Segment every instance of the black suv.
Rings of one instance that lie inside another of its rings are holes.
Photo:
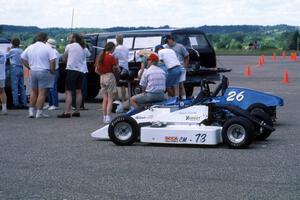
[[[159,44],[164,44],[163,37],[165,35],[172,35],[177,43],[183,44],[187,49],[190,54],[190,62],[189,67],[187,70],[187,78],[185,84],[187,96],[190,96],[193,92],[193,86],[199,86],[203,78],[210,80],[219,80],[219,72],[227,71],[225,69],[217,68],[216,61],[216,55],[214,50],[203,31],[193,28],[187,28],[185,29],[159,29],[139,30],[115,32],[109,32],[94,34],[86,34],[84,37],[91,52],[91,56],[87,59],[89,72],[87,76],[88,84],[87,98],[94,98],[98,93],[100,88],[99,77],[94,71],[94,64],[97,56],[103,49],[106,43],[110,41],[115,42],[116,34],[122,34],[124,38],[124,45],[130,50],[129,61],[129,68],[133,76],[131,80],[136,76],[140,66],[140,62],[137,61],[137,52],[142,49],[149,49],[153,50],[154,47]],[[60,92],[64,92],[65,66],[60,65],[60,72],[61,72],[58,86]],[[137,82],[132,81],[133,86],[138,85]],[[133,88],[130,94],[134,94],[134,87]]]

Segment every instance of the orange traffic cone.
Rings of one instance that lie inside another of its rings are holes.
[[[262,58],[262,63],[264,66],[265,62],[265,56],[263,54],[261,60]]]
[[[249,65],[247,65],[246,70],[246,77],[250,77],[251,75],[251,70]]]
[[[282,60],[286,60],[286,51],[283,51],[282,54]]]
[[[262,67],[263,65],[262,57],[260,56],[259,55],[258,62],[258,67]]]
[[[291,52],[290,59],[292,61],[294,61],[295,55],[295,53],[293,52]]]
[[[294,61],[297,61],[297,52],[295,52],[294,55]]]
[[[273,60],[276,61],[277,57],[276,56],[276,52],[274,52],[273,55]]]
[[[289,83],[289,77],[287,68],[284,72],[284,76],[282,82],[285,84]]]

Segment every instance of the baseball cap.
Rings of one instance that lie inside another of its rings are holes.
[[[157,53],[159,49],[163,49],[165,48],[161,45],[157,45],[156,47],[155,45],[155,52]]]
[[[157,54],[156,53],[152,53],[148,56],[148,60],[150,60],[152,62],[158,62],[159,60],[159,58]]]
[[[47,40],[47,44],[53,48],[56,48],[56,41],[54,39],[50,38]]]

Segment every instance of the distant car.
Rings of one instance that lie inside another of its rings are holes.
[[[142,49],[153,49],[156,45],[164,43],[162,37],[165,35],[171,35],[175,38],[176,42],[183,44],[187,49],[190,54],[190,63],[187,72],[187,79],[185,83],[186,91],[188,96],[192,95],[194,86],[199,86],[203,78],[210,80],[220,80],[219,72],[229,71],[231,70],[225,69],[217,68],[215,51],[206,36],[205,33],[198,29],[192,28],[185,29],[160,29],[138,30],[131,31],[109,32],[94,34],[86,34],[84,37],[92,54],[87,60],[89,72],[87,76],[88,81],[87,83],[88,89],[87,94],[88,98],[94,98],[98,93],[100,88],[99,77],[94,71],[94,65],[96,58],[102,51],[106,43],[110,41],[115,42],[116,34],[122,34],[124,37],[124,45],[129,48],[130,52],[129,59],[129,68],[132,75],[131,80],[136,77],[141,64],[137,58],[137,52]],[[60,92],[64,92],[65,65],[61,64],[60,69],[61,74],[58,86]],[[132,81],[133,88],[132,86],[131,94],[135,94],[135,86],[139,86],[137,82]]]

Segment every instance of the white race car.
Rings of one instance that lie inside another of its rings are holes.
[[[153,106],[146,110],[131,116],[124,115],[118,116],[108,125],[95,131],[90,135],[94,138],[105,140],[110,139],[117,145],[130,145],[138,141],[148,143],[183,144],[202,145],[216,145],[220,143],[225,143],[232,148],[244,148],[250,145],[255,137],[255,130],[266,129],[270,131],[276,130],[263,121],[251,115],[247,112],[235,107],[207,105],[193,105],[179,110],[177,106]]]

